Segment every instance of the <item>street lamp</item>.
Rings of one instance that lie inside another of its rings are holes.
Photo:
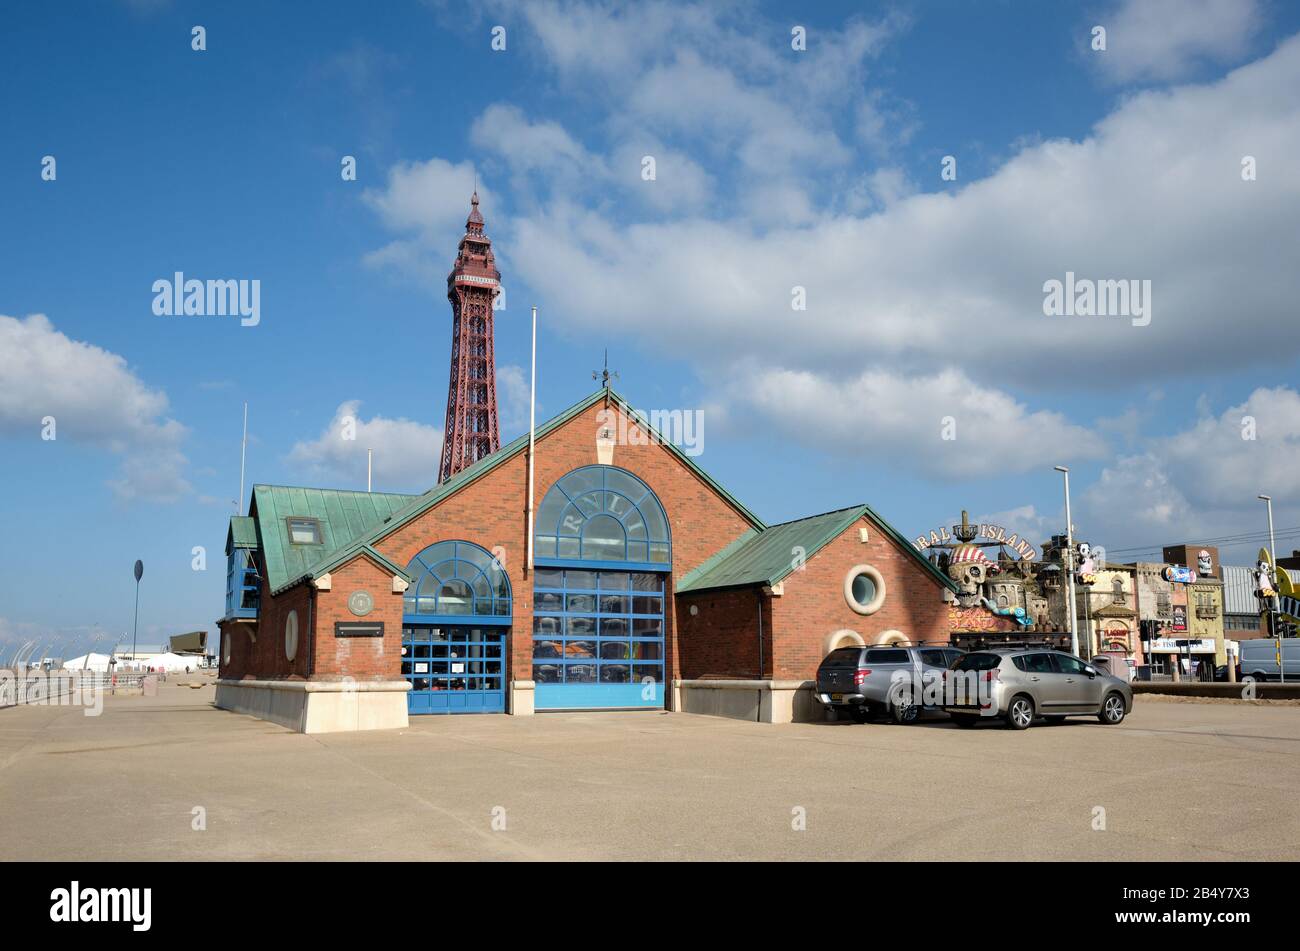
[[[1077,626],[1073,564],[1073,543],[1069,480],[1069,468],[1062,466],[1054,466],[1055,471],[1061,472],[1064,477],[1064,489],[1067,529],[1066,569],[1068,590],[1069,618],[1071,641],[1071,651],[1073,655],[1079,656],[1079,643]]]
[[[1268,517],[1270,548],[1270,554],[1272,561],[1272,565],[1276,570],[1276,563],[1277,563],[1275,546],[1273,521],[1271,505],[1271,496],[1262,494],[1257,496],[1257,498],[1266,502]]]
[[[133,644],[132,657],[134,663],[136,659],[138,622],[139,585],[143,572],[143,564],[141,560],[137,560],[134,565],[134,577],[136,582],[135,609],[133,625]]]

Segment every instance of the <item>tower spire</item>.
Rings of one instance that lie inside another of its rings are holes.
[[[453,319],[449,387],[443,448],[438,479],[440,483],[500,448],[495,383],[493,331],[494,299],[500,280],[489,238],[484,234],[484,223],[475,186],[464,234],[459,243],[457,256],[448,279],[448,295]]]

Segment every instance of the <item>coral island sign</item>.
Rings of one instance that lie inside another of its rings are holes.
[[[982,539],[978,544],[997,544],[1002,545],[1022,560],[1029,561],[1037,560],[1038,554],[1036,547],[1020,537],[1017,533],[1007,531],[1004,527],[992,524],[980,524],[967,526],[975,531],[970,538],[955,539],[948,528],[940,527],[925,534],[917,536],[913,541],[914,548],[922,552],[929,548],[946,547],[954,543],[971,542]],[[971,534],[968,530],[962,534]]]

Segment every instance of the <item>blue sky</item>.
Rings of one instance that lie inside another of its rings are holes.
[[[523,431],[530,303],[541,307],[538,392],[543,417],[587,394],[606,346],[622,392],[640,407],[704,410],[704,467],[771,522],[867,500],[907,535],[950,521],[964,507],[1040,539],[1064,526],[1056,462],[1072,465],[1077,530],[1114,551],[1260,531],[1259,491],[1272,492],[1279,530],[1300,525],[1297,269],[1300,7],[1245,0],[847,4],[652,4],[550,3],[220,4],[140,2],[8,4],[0,17],[0,485],[4,490],[0,645],[33,637],[85,645],[91,630],[130,631],[133,559],[145,560],[140,639],[212,626],[223,605],[225,528],[238,487],[241,404],[250,402],[249,481],[364,488],[364,444],[376,446],[377,488],[418,492],[433,482],[446,398],[449,322],[444,286],[476,176],[508,296],[495,339],[504,438]],[[174,273],[261,281],[261,322],[155,316],[151,285]],[[1153,281],[1153,320],[1044,317],[1042,283],[1065,275]],[[359,416],[363,436],[344,453],[330,426],[344,412]],[[1247,564],[1259,541],[1224,548],[1225,560]],[[340,179],[342,156],[357,157],[357,181]],[[1107,27],[1107,50],[1089,49],[1093,26]],[[190,49],[193,25],[206,27],[206,51]],[[807,49],[790,49],[794,25],[807,28]],[[807,311],[790,309],[794,286],[806,288]],[[957,158],[956,182],[939,176],[946,155]],[[656,180],[642,180],[642,156],[656,157]],[[193,547],[207,549],[207,571],[192,570]],[[40,439],[44,416],[57,419],[57,439]],[[1245,155],[1257,159],[1258,178],[1241,180]],[[956,419],[956,440],[939,438],[944,416]],[[1257,420],[1257,439],[1241,439],[1243,416]],[[496,25],[506,28],[506,50],[491,50]],[[55,180],[40,177],[45,155],[57,160]]]

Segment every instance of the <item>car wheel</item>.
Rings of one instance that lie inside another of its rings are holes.
[[[837,722],[842,718],[834,706],[824,705],[825,720],[829,722]]]
[[[890,711],[893,719],[896,723],[905,725],[913,723],[918,719],[920,710],[914,699],[907,690],[898,690],[890,699]]]
[[[1098,715],[1100,722],[1107,725],[1115,725],[1122,722],[1126,714],[1124,698],[1118,692],[1113,692],[1106,695]]]
[[[962,714],[950,714],[951,718],[956,725],[960,728],[973,728],[979,720],[978,715]]]
[[[865,724],[871,719],[871,713],[864,704],[863,706],[855,706],[851,708],[853,721],[858,724]]]
[[[1044,717],[1047,724],[1052,725],[1058,725],[1064,723],[1066,719],[1066,717],[1062,715],[1053,715]]]
[[[1032,700],[1024,695],[1016,695],[1010,702],[1005,717],[1007,723],[1012,729],[1019,730],[1027,729],[1032,723],[1034,716],[1034,706]]]

